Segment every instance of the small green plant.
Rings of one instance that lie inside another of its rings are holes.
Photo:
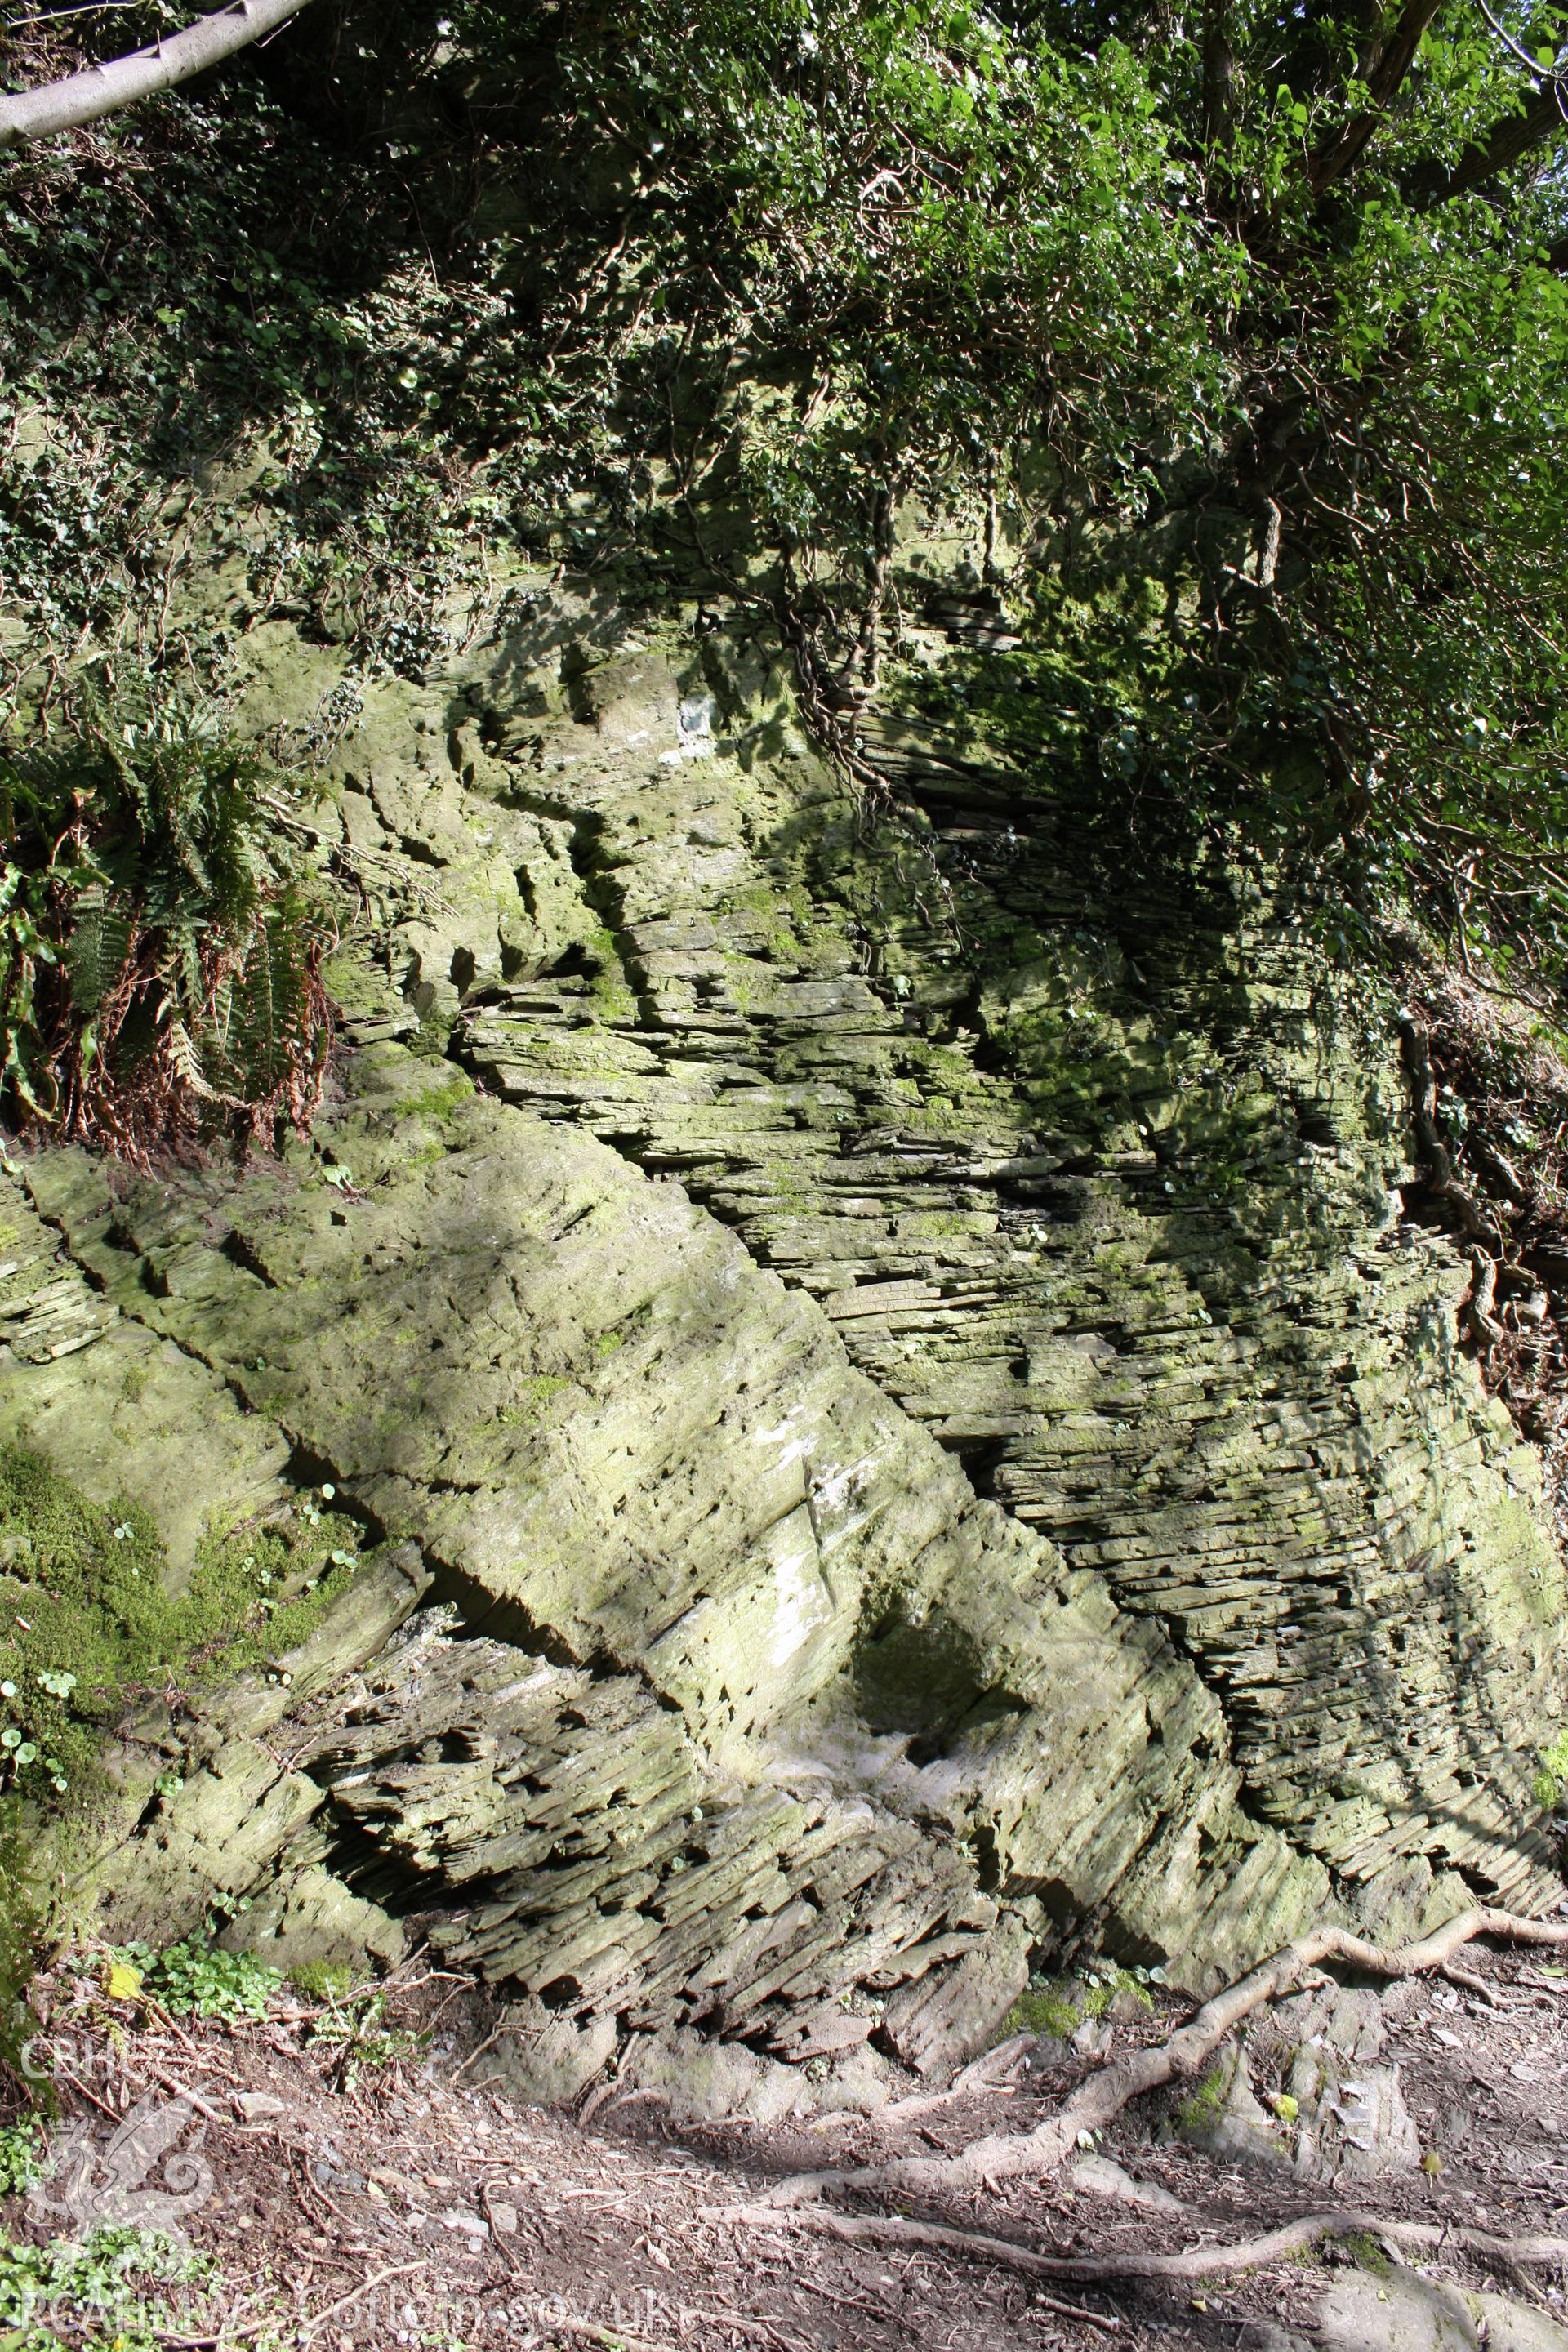
[[[1222,2069],[1215,2068],[1201,2080],[1191,2095],[1176,2110],[1175,2121],[1178,2130],[1186,2132],[1202,2131],[1213,2127],[1225,2108],[1226,2077]]]
[[[207,2260],[163,2233],[121,2224],[98,2228],[81,2243],[60,2238],[42,2246],[13,2242],[0,2236],[0,2327],[11,2331],[0,2336],[6,2352],[66,2352],[60,2338],[36,2316],[45,2307],[58,2315],[68,2310],[71,2334],[76,2338],[90,2315],[111,2313],[126,2305],[132,2285],[187,2284],[205,2276],[212,2267]],[[127,2336],[126,2352],[143,2340],[139,2333]]]
[[[281,1976],[246,1952],[231,1953],[191,1938],[157,1952],[138,1942],[118,1948],[111,1957],[110,1974],[121,1969],[138,1979],[125,1997],[144,1996],[173,2014],[225,2020],[263,2017],[280,1986]]]
[[[326,2014],[314,2022],[310,2046],[338,2053],[334,2072],[340,2087],[352,2092],[363,2072],[382,2070],[416,2055],[427,2038],[423,2032],[386,2024],[387,1996],[382,1991],[372,1991],[352,2000],[342,2000],[329,1993]]]
[[[0,2127],[0,2195],[15,2195],[26,2192],[40,2176],[42,2160],[38,2123],[35,2117],[26,2116],[16,2122]]]

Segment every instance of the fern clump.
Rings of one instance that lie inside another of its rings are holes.
[[[40,1126],[59,1138],[100,1142],[135,1160],[225,1126],[266,1139],[282,1120],[303,1128],[318,1102],[332,1022],[320,973],[331,928],[294,847],[300,830],[264,761],[205,712],[172,697],[85,687],[69,698],[63,718],[24,746],[0,744],[0,1109],[12,1123]]]

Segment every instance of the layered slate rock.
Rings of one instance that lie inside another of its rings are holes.
[[[350,1041],[342,1099],[280,1162],[114,1187],[72,1154],[32,1163],[30,1193],[127,1331],[175,1350],[307,1475],[329,1477],[408,1570],[378,1639],[315,1665],[264,1841],[229,1840],[261,1947],[298,1957],[311,1936],[391,1951],[406,1914],[513,1998],[544,2069],[571,2088],[625,2038],[639,2079],[726,2045],[765,2105],[778,2060],[851,2069],[870,2046],[936,2074],[984,2042],[1036,1960],[1088,1941],[1208,1984],[1327,1910],[1395,1937],[1485,1891],[1528,1909],[1561,1893],[1529,1788],[1534,1749],[1563,1715],[1562,1569],[1540,1509],[1540,1469],[1454,1343],[1461,1265],[1399,1216],[1405,1116],[1386,1023],[1353,1002],[1257,877],[1201,861],[1154,881],[1109,873],[1088,814],[984,750],[908,721],[867,723],[862,750],[897,782],[898,806],[858,810],[800,740],[766,644],[543,588],[426,685],[378,682],[331,760],[336,853],[384,912],[384,953],[339,964]],[[274,1688],[194,1732],[191,1814],[153,1822],[169,1902],[197,1885],[288,1701]],[[342,659],[269,624],[256,633],[258,722],[304,725]]]
[[[670,1182],[649,1180],[605,1145],[477,1097],[458,1073],[384,1045],[357,1058],[353,1096],[289,1162],[231,1182],[121,1184],[113,1200],[85,1160],[60,1154],[32,1170],[34,1189],[121,1311],[196,1353],[392,1540],[413,1541],[448,1613],[331,1699],[329,1729],[294,1764],[322,1793],[302,1818],[336,1834],[342,1871],[376,1900],[443,1912],[443,1939],[489,1976],[572,2012],[647,2030],[698,2025],[800,2058],[853,2046],[868,2035],[929,2070],[972,2053],[1022,1988],[1030,1952],[1064,1925],[1213,1974],[1286,1933],[1326,1900],[1327,1874],[1240,1812],[1218,1706],[1152,1622],[1120,1616],[1104,1586],[974,1493],[959,1463],[852,1365],[823,1309],[754,1265],[740,1242]]]
[[[1170,1626],[1222,1705],[1251,1809],[1328,1864],[1373,1926],[1413,1925],[1430,1868],[1460,1870],[1477,1890],[1529,1902],[1548,1853],[1532,1825],[1530,1755],[1562,1707],[1562,1562],[1542,1517],[1539,1463],[1457,1351],[1453,1309],[1468,1269],[1398,1217],[1409,1148],[1391,1019],[1358,1003],[1253,877],[1228,869],[1149,881],[1084,855],[1085,811],[913,722],[867,722],[866,751],[898,787],[898,812],[858,814],[787,733],[787,689],[762,649],[709,635],[695,648],[616,646],[614,615],[580,614],[578,716],[511,722],[490,678],[468,688],[483,715],[451,739],[466,789],[571,814],[584,893],[611,938],[541,941],[541,970],[472,989],[459,1036],[467,1063],[507,1098],[591,1129],[650,1169],[672,1171],[767,1264],[824,1301],[855,1361],[967,1464],[982,1488],[1108,1579],[1122,1606]]]

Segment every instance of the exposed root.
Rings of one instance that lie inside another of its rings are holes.
[[[910,2096],[891,2103],[864,2119],[879,2128],[884,2128],[948,2106],[980,2091],[1001,2095],[1011,2090],[1026,2050],[1035,2042],[1033,2034],[1020,2032],[985,2053],[958,2073],[945,2091]]]
[[[1500,2000],[1486,1980],[1474,1972],[1453,1963],[1443,1965],[1439,1972],[1447,1981],[1483,2000],[1493,2010],[1506,2010],[1508,2004]]]
[[[1134,2279],[1200,2280],[1255,2269],[1295,2256],[1324,2240],[1370,2236],[1397,2250],[1426,2252],[1458,2246],[1493,2261],[1529,2266],[1568,2263],[1568,2239],[1542,2236],[1507,2239],[1473,2228],[1396,2221],[1373,2212],[1352,2210],[1308,2214],[1248,2241],[1195,2246],[1175,2253],[1045,2256],[1000,2237],[887,2216],[847,2215],[823,2208],[786,2210],[764,2204],[724,2210],[718,2217],[734,2224],[759,2228],[804,2227],[845,2240],[924,2247],[1014,2269],[1033,2277],[1089,2283]],[[1080,2310],[1073,2314],[1101,2328],[1110,2324],[1101,2315]]]
[[[1437,1081],[1431,1063],[1427,1031],[1421,1022],[1410,1013],[1400,1024],[1412,1095],[1413,1118],[1417,1142],[1426,1165],[1428,1188],[1451,1208],[1467,1234],[1506,1255],[1508,1240],[1495,1213],[1489,1216],[1473,1193],[1459,1181],[1449,1152],[1436,1126]]]
[[[988,2136],[954,2156],[905,2158],[884,2166],[792,2176],[766,2192],[769,2205],[789,2208],[841,2189],[932,2195],[978,2189],[1005,2179],[1045,2177],[1070,2155],[1084,2132],[1104,2130],[1133,2099],[1200,2072],[1232,2030],[1267,2002],[1297,1987],[1302,1978],[1328,1959],[1387,1979],[1402,1979],[1446,1967],[1455,1952],[1482,1934],[1518,1942],[1557,1947],[1568,1945],[1568,1923],[1545,1923],[1488,1906],[1476,1906],[1445,1924],[1431,1936],[1395,1948],[1378,1947],[1338,1927],[1323,1926],[1297,1937],[1237,1981],[1209,1999],[1186,2024],[1158,2047],[1136,2050],[1087,2079],[1059,2110],[1027,2134]]]

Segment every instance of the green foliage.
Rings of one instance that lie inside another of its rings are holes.
[[[26,2191],[41,2175],[42,2160],[38,2123],[33,2116],[25,2116],[15,2124],[0,2126],[0,2196],[21,2194]]]
[[[133,2289],[187,2283],[203,2277],[210,2267],[205,2259],[162,2232],[119,2224],[97,2228],[80,2243],[58,2238],[42,2246],[0,2239],[0,2327],[8,2331],[0,2340],[6,2352],[66,2352],[60,2337],[37,2315],[58,2318],[79,2342],[79,2330],[96,2316],[119,2313],[129,2304]],[[156,2344],[132,2320],[136,2337],[126,2342],[125,2352],[141,2352],[142,2343]]]
[[[260,83],[255,59],[70,141],[7,158],[0,200],[0,284],[12,362],[0,401],[0,520],[25,669],[95,635],[161,643],[172,562],[166,498],[245,473],[245,618],[280,610],[376,667],[420,671],[458,633],[456,593],[511,548],[647,583],[674,575],[779,621],[796,652],[809,723],[857,776],[856,696],[923,696],[900,620],[945,580],[1005,613],[1016,645],[971,658],[942,694],[955,728],[1000,730],[1044,792],[1072,782],[1152,857],[1174,828],[1234,831],[1306,872],[1342,938],[1418,910],[1507,980],[1559,971],[1568,933],[1568,488],[1563,122],[1547,63],[1522,64],[1480,14],[1447,0],[1397,71],[1359,12],[1236,0],[1214,14],[1094,4],[983,11],[963,1],[634,1],[613,14],[500,0],[341,0],[303,16]],[[19,75],[159,20],[153,6],[17,35],[5,56]],[[121,940],[110,904],[81,927],[67,977],[90,1000]],[[1504,29],[1555,62],[1561,26],[1531,0],[1504,0]],[[14,886],[14,960],[45,967],[32,880]],[[180,656],[216,675],[226,651],[199,614]],[[353,683],[306,733],[317,750],[351,717]]]
[[[304,894],[276,780],[250,748],[230,740],[210,718],[179,698],[81,688],[56,729],[0,749],[0,826],[6,861],[0,877],[0,1105],[67,1136],[104,1139],[136,1156],[227,1118],[264,1136],[280,1116],[303,1125],[318,1096],[331,1020],[319,976],[325,925]]]
[[[325,1986],[327,2008],[311,2027],[310,2046],[337,2053],[335,2073],[340,2087],[352,2092],[363,2073],[380,2071],[417,2055],[429,2037],[419,2032],[386,2024],[387,1996],[373,1990],[352,1999]]]
[[[193,1937],[158,1951],[136,1941],[116,1950],[114,1959],[119,1968],[133,1971],[140,1980],[139,1990],[170,2013],[228,2021],[263,2018],[282,1980],[280,1975],[246,1952],[232,1953]]]
[[[103,1509],[37,1457],[16,1447],[0,1449],[0,1789],[58,1808],[89,1781],[104,1730],[136,1694],[204,1683],[301,1640],[323,1603],[354,1573],[358,1543],[353,1523],[307,1496],[284,1514],[205,1539],[184,1591],[170,1594],[163,1544],[149,1513],[129,1500]]]
[[[1567,937],[1568,403],[1563,182],[1549,167],[1564,127],[1486,24],[1451,0],[1369,114],[1361,19],[1257,5],[1226,9],[1229,86],[1217,112],[1203,55],[1207,18],[1143,9],[984,13],[954,0],[866,0],[823,16],[800,0],[752,8],[636,0],[611,23],[474,3],[456,12],[459,39],[499,81],[559,81],[562,146],[524,165],[534,204],[497,259],[540,303],[553,359],[625,538],[633,537],[658,394],[679,422],[668,444],[710,545],[771,547],[819,728],[853,769],[853,730],[823,707],[898,646],[886,614],[921,592],[919,552],[901,564],[894,528],[944,515],[968,530],[967,584],[1008,612],[1022,646],[976,661],[952,717],[1004,714],[1025,762],[1057,782],[1064,762],[1160,848],[1163,826],[1238,824],[1270,854],[1297,857],[1363,932],[1415,906],[1506,978],[1559,970]],[[1506,24],[1556,55],[1560,28],[1516,0]],[[1510,161],[1516,117],[1535,102],[1535,168]],[[615,199],[582,195],[584,129],[591,153]],[[535,451],[561,445],[548,400],[532,419]]]

